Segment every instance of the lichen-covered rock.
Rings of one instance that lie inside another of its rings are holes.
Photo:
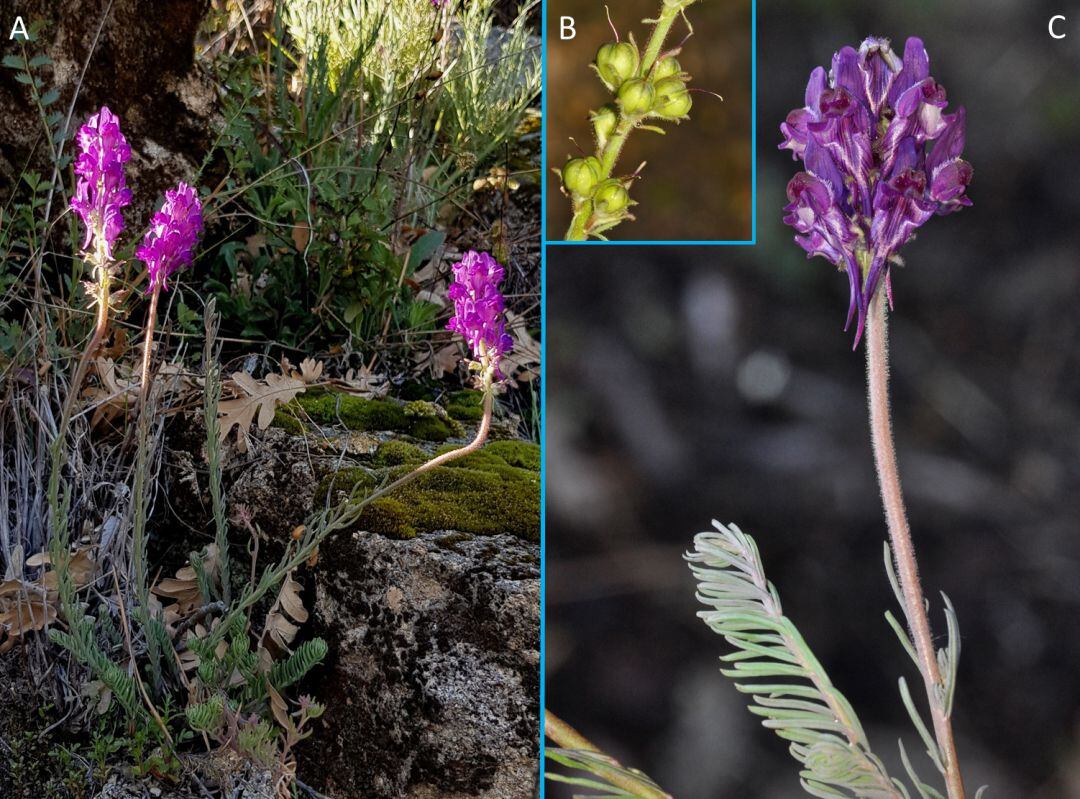
[[[272,539],[283,541],[295,526],[303,523],[312,510],[317,480],[310,454],[303,446],[303,441],[291,437],[282,430],[268,429],[264,434],[257,448],[253,447],[245,462],[239,461],[229,464],[237,477],[227,489],[228,507],[234,512],[244,507],[261,531]]]
[[[535,795],[538,768],[539,612],[539,547],[512,535],[479,536],[455,535],[442,531],[400,541],[361,531],[330,540],[324,547],[315,584],[315,621],[318,633],[330,643],[331,656],[308,689],[331,709],[301,750],[300,777],[332,795],[392,799],[426,799],[430,797],[476,797],[480,799],[524,799]]]

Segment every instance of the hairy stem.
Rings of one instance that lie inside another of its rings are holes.
[[[596,774],[604,779],[610,784],[643,799],[672,799],[670,795],[644,781],[635,778],[613,760],[613,767],[609,769],[599,765],[594,766]],[[549,711],[545,709],[545,735],[560,746],[561,748],[603,754],[601,750],[572,727]]]
[[[664,42],[669,34],[671,28],[681,9],[663,5],[659,17],[654,23],[654,27],[646,46],[645,52],[642,59],[639,72],[642,77],[647,74],[657,59]]]
[[[867,381],[871,437],[883,504],[899,581],[905,605],[904,609],[917,655],[929,703],[936,739],[941,752],[945,780],[949,799],[964,799],[965,795],[950,719],[943,704],[943,683],[935,650],[902,493],[894,443],[889,403],[887,321],[885,300],[880,292],[871,301],[866,331]]]
[[[141,371],[140,407],[144,406],[148,395],[150,379],[150,369],[152,356],[153,340],[155,329],[160,287],[156,284],[152,290],[147,320]]]
[[[612,175],[618,157],[636,123],[623,117],[599,154],[602,169],[599,182],[609,179]],[[592,212],[592,203],[583,201],[575,210],[570,226],[564,240],[573,241],[585,241],[588,237],[589,223]]]

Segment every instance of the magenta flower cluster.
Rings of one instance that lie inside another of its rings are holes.
[[[155,213],[143,243],[135,255],[146,263],[150,278],[147,294],[159,288],[167,289],[169,278],[182,268],[191,264],[194,256],[194,248],[202,228],[202,210],[200,201],[194,188],[182,182],[175,189],[166,191],[165,201],[161,209]]]
[[[125,184],[124,166],[131,156],[131,150],[120,129],[118,117],[104,106],[79,129],[77,136],[78,154],[73,168],[78,178],[75,194],[71,200],[71,208],[81,218],[85,228],[83,249],[88,250],[96,238],[108,259],[112,259],[112,247],[123,228],[122,209],[131,203],[132,194]]]
[[[454,280],[447,293],[454,304],[454,315],[447,324],[447,329],[460,333],[467,341],[476,361],[493,365],[496,378],[503,379],[499,366],[500,359],[512,350],[513,342],[505,328],[505,304],[499,286],[505,275],[505,269],[489,254],[469,250],[453,268]]]
[[[965,112],[943,113],[947,105],[945,89],[930,76],[928,55],[921,39],[908,38],[902,60],[891,50],[887,39],[867,38],[857,50],[846,46],[833,56],[831,73],[819,66],[811,73],[803,107],[792,111],[781,128],[785,140],[781,146],[803,162],[805,170],[795,175],[788,185],[785,222],[797,231],[796,241],[812,256],[821,255],[848,273],[850,300],[845,331],[857,315],[856,346],[861,336],[870,302],[883,282],[891,303],[890,267],[900,249],[931,216],[951,213],[971,204],[965,193],[972,176],[972,166],[960,158],[965,142]]]

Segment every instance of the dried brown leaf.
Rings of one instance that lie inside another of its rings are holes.
[[[24,600],[14,603],[4,612],[0,613],[0,654],[10,650],[19,638],[29,632],[40,630],[53,623],[57,617],[56,608],[39,597],[29,597]]]
[[[305,390],[307,384],[301,379],[274,373],[268,375],[265,381],[260,381],[243,372],[237,372],[232,374],[232,385],[240,390],[244,395],[233,399],[223,400],[219,403],[220,437],[223,442],[234,426],[239,429],[237,440],[238,447],[242,452],[247,450],[246,438],[254,421],[260,429],[265,429],[273,419],[276,406],[290,401]]]
[[[261,664],[268,661],[261,656],[264,650],[271,656],[269,663],[273,661],[273,656],[290,652],[290,645],[298,633],[301,625],[310,618],[301,598],[302,586],[289,574],[284,580],[277,598],[268,615],[259,646]]]

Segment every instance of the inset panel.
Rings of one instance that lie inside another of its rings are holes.
[[[676,241],[750,243],[753,238],[754,1],[711,3],[630,0],[606,7],[602,0],[550,0],[548,14],[547,236],[549,240]]]

